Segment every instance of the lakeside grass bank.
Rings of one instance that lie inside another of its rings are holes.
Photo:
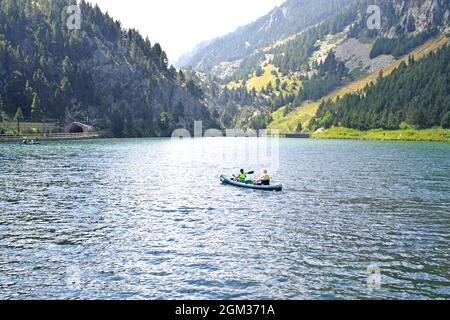
[[[311,134],[311,138],[318,139],[346,139],[369,140],[378,140],[401,141],[420,141],[443,142],[450,142],[450,129],[431,129],[417,130],[413,129],[393,130],[376,129],[367,131],[363,131],[347,128],[337,127],[328,129],[323,132],[316,132]]]

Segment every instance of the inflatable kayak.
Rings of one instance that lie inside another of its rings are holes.
[[[232,180],[231,177],[229,177],[222,175],[220,178],[221,182],[224,184],[245,188],[252,189],[270,191],[282,191],[282,187],[283,188],[281,184],[267,185],[259,185],[249,184]]]
[[[25,145],[41,145],[42,143],[38,141],[31,141],[25,140],[21,142],[20,143],[20,144]]]

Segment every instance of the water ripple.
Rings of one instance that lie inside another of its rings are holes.
[[[281,140],[280,170],[271,173],[287,187],[280,193],[264,193],[221,186],[217,178],[224,170],[221,157],[224,148],[232,148],[243,141],[216,139],[173,142],[163,139],[132,139],[49,143],[34,148],[13,144],[0,144],[0,298],[9,299],[277,299],[411,299],[450,298],[450,173],[450,146],[446,144],[338,141]],[[373,290],[367,287],[368,266],[377,266],[381,272],[381,287]]]

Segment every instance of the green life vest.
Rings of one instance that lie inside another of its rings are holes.
[[[245,180],[247,176],[245,175],[247,174],[243,173],[239,175],[239,179],[241,180]]]

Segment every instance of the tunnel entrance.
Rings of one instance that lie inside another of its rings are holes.
[[[95,132],[95,130],[92,126],[86,125],[78,122],[74,122],[66,126],[64,132],[67,133],[75,134],[84,133]]]
[[[69,133],[83,133],[84,131],[82,127],[76,124],[73,124],[69,127],[68,132]]]

